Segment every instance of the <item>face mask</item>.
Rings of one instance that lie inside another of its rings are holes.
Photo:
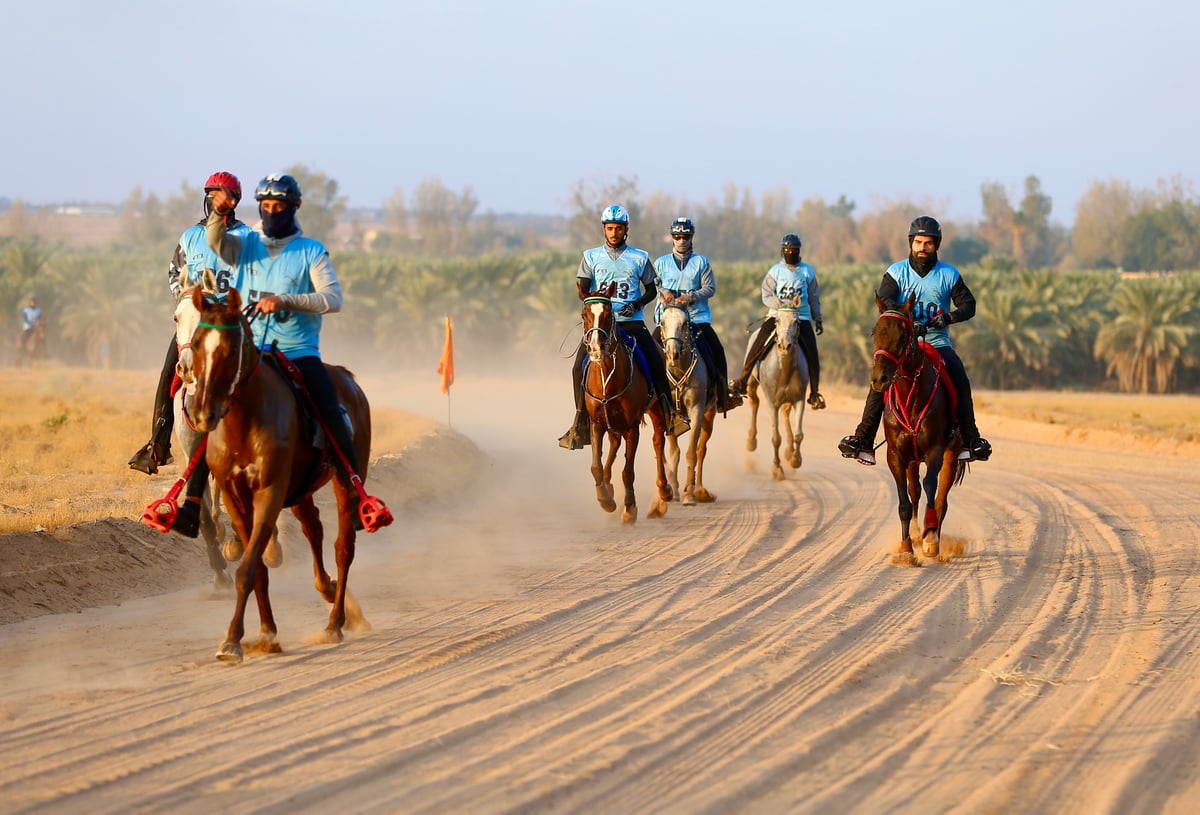
[[[260,204],[259,213],[262,221],[263,231],[267,237],[277,239],[286,237],[296,232],[296,209],[295,205],[289,205],[279,212],[274,213],[266,212]]]

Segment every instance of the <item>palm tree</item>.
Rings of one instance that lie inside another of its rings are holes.
[[[1194,315],[1198,303],[1195,291],[1174,280],[1139,279],[1125,282],[1115,292],[1112,301],[1117,317],[1099,329],[1094,351],[1096,358],[1106,361],[1108,375],[1116,373],[1122,390],[1127,392],[1162,393],[1171,391],[1180,364],[1195,364],[1189,353],[1189,342],[1197,333]]]

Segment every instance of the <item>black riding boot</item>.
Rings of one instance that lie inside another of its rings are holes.
[[[843,457],[855,459],[864,464],[872,465],[876,464],[874,456],[875,439],[884,409],[884,401],[882,392],[869,389],[861,420],[853,435],[844,437],[839,443],[838,447]]]
[[[178,349],[173,336],[160,375],[155,396],[151,436],[149,441],[131,457],[127,464],[132,468],[148,474],[155,474],[159,466],[168,464],[172,461],[171,448],[171,437],[174,421],[174,407],[171,390],[175,374],[175,368],[178,358]]]
[[[187,538],[198,538],[199,532],[202,498],[207,485],[210,472],[205,455],[201,455],[186,483],[184,492],[185,500],[180,503],[177,515],[171,530]],[[196,451],[207,436],[203,434],[198,436],[194,447],[188,451],[189,459],[194,456]]]
[[[729,389],[741,395],[746,395],[748,381],[757,362],[764,352],[775,327],[775,318],[769,317],[763,321],[758,330],[745,357],[743,372],[737,380],[730,382]]]
[[[957,396],[958,414],[957,419],[965,450],[969,451],[971,459],[983,461],[988,459],[992,452],[990,443],[981,438],[975,418],[971,386],[960,358],[952,349],[941,348],[939,351],[944,361],[947,372],[955,388]]]
[[[565,449],[574,450],[582,449],[590,443],[590,424],[588,415],[583,406],[583,362],[586,356],[586,351],[581,344],[577,352],[572,372],[572,381],[574,402],[576,411],[570,428],[559,439],[559,445]]]

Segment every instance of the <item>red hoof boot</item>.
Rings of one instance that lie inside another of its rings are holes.
[[[392,514],[384,502],[379,498],[372,496],[366,496],[361,502],[358,509],[358,518],[362,525],[362,529],[368,533],[372,533],[391,524],[394,519]]]

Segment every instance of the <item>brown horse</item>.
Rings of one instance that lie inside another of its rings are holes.
[[[664,470],[664,439],[666,424],[659,401],[651,396],[651,384],[635,360],[633,349],[617,328],[611,302],[616,283],[610,283],[605,289],[589,293],[582,306],[583,342],[589,356],[584,377],[584,407],[590,419],[592,462],[591,470],[594,478],[598,502],[606,512],[615,512],[614,488],[612,484],[612,467],[622,440],[625,445],[625,465],[621,474],[625,490],[622,520],[628,523],[636,522],[637,510],[634,488],[634,464],[644,415],[649,411],[653,429],[652,438],[657,464],[657,493],[648,517],[655,518],[665,515],[673,495]],[[601,463],[603,439],[607,436],[611,445]]]
[[[901,310],[889,309],[877,296],[876,303],[881,313],[873,330],[874,354],[871,387],[883,393],[886,407],[883,420],[887,445],[887,460],[897,487],[902,537],[899,562],[915,565],[911,536],[911,522],[924,486],[926,502],[923,538],[923,555],[934,559],[939,553],[940,536],[948,506],[948,494],[952,485],[960,483],[965,473],[965,462],[959,460],[962,444],[961,434],[952,431],[954,414],[948,392],[926,350],[928,346],[920,340],[912,316],[915,298],[910,297]],[[922,462],[925,466],[924,478],[919,472]]]
[[[195,389],[185,401],[186,414],[199,432],[208,432],[207,460],[235,531],[246,547],[236,577],[237,596],[234,615],[224,642],[216,656],[220,660],[240,662],[243,656],[244,614],[251,589],[256,595],[262,635],[256,650],[278,653],[277,632],[268,594],[268,571],[262,559],[282,508],[288,503],[312,549],[316,589],[332,607],[325,633],[325,642],[341,642],[347,619],[347,577],[356,549],[350,490],[338,479],[332,479],[338,507],[338,534],[335,546],[338,578],[334,582],[325,571],[322,552],[323,528],[312,494],[330,477],[331,467],[321,462],[321,453],[306,439],[296,397],[281,372],[264,362],[241,310],[239,291],[231,289],[225,304],[206,297],[198,287],[191,297],[200,321],[191,338],[190,370],[184,372]],[[335,366],[326,366],[353,427],[354,447],[364,480],[372,436],[368,401],[348,370]]]

